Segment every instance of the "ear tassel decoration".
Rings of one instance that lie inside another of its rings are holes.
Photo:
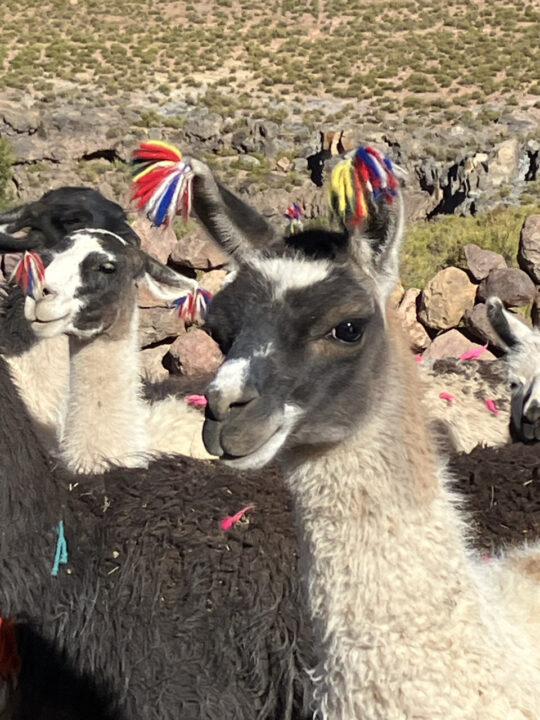
[[[193,171],[189,164],[183,161],[181,152],[174,146],[166,142],[155,140],[141,143],[133,154],[132,163],[134,167],[133,176],[133,191],[132,198],[155,226],[167,225],[173,221],[175,214],[182,214],[185,221],[189,217],[192,203],[192,189]]]
[[[32,251],[26,251],[23,256],[14,269],[9,282],[13,282],[22,288],[23,293],[35,299],[36,295],[42,291],[44,284],[44,279],[45,269],[42,261],[39,255]]]
[[[392,204],[394,198],[397,194],[398,185],[391,161],[374,148],[367,146],[360,146],[352,157],[346,159],[336,165],[332,172],[329,185],[329,198],[330,204],[335,214],[339,216],[345,225],[355,226],[366,220],[375,210],[375,204],[382,201]]]
[[[286,235],[289,236],[303,231],[303,211],[301,207],[298,203],[294,203],[288,207],[284,215],[289,221],[286,230]]]
[[[212,298],[212,293],[202,289],[197,289],[195,292],[181,297],[173,301],[172,305],[179,309],[179,316],[187,322],[190,323],[204,318],[209,304]]]

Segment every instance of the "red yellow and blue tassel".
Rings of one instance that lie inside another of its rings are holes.
[[[44,280],[45,270],[42,259],[34,251],[26,251],[14,269],[12,274],[10,280],[20,286],[24,294],[29,296],[35,299],[37,294],[41,293],[44,285]]]
[[[374,148],[367,146],[360,146],[352,157],[346,159],[336,165],[332,172],[328,190],[330,203],[333,210],[341,219],[345,225],[356,226],[368,218],[373,211],[375,203],[382,201],[392,204],[394,198],[397,194],[398,185],[391,161]]]
[[[208,291],[199,288],[194,292],[174,300],[172,304],[179,309],[179,316],[188,323],[203,319],[206,313],[209,304],[212,298],[212,294]]]
[[[288,207],[284,215],[289,221],[286,230],[286,235],[290,236],[303,230],[303,211],[301,207],[298,203],[294,203]]]
[[[193,171],[189,164],[183,161],[181,152],[174,146],[163,141],[154,140],[147,142],[141,142],[139,148],[134,151],[132,161],[134,167],[133,182],[133,193],[132,197],[136,202],[140,210],[145,212],[147,216],[155,226],[167,225],[172,222],[176,214],[182,214],[186,221],[191,211]]]

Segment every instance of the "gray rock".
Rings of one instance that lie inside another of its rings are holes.
[[[224,359],[216,343],[203,330],[195,329],[178,337],[171,346],[164,360],[165,366],[174,374],[196,376],[214,372],[220,366]]]
[[[471,335],[476,339],[483,344],[488,343],[491,348],[495,348],[499,350],[506,350],[505,344],[494,330],[487,316],[487,311],[485,303],[479,303],[465,313],[464,320],[466,326],[470,331]]]
[[[455,329],[451,329],[435,338],[424,353],[424,358],[438,359],[446,357],[453,357],[458,358],[467,351],[481,348],[482,346],[469,340],[461,333]],[[496,358],[490,351],[486,349],[478,357],[479,360],[492,360]]]
[[[214,241],[210,239],[203,229],[198,226],[176,241],[171,253],[171,260],[174,264],[195,269],[209,270],[221,267],[228,263],[229,257]]]
[[[519,247],[518,252],[518,263],[521,269],[525,271],[537,284],[540,284],[540,215],[530,215],[525,221],[521,230]]]
[[[139,215],[134,221],[132,226],[134,231],[138,234],[141,239],[141,247],[148,253],[165,264],[177,244],[177,238],[171,226],[154,227],[146,217]]]
[[[496,146],[494,154],[488,165],[489,182],[492,187],[499,187],[504,184],[510,184],[518,172],[519,154],[519,141],[515,136],[500,143]]]
[[[397,313],[401,321],[402,325],[406,330],[409,337],[412,350],[417,353],[426,349],[431,341],[429,336],[423,325],[417,320],[417,302],[421,292],[418,288],[410,288],[405,293],[398,308]]]
[[[177,308],[150,307],[152,308],[140,308],[139,335],[139,343],[142,348],[162,341],[168,338],[175,338],[185,331],[185,325],[183,320],[179,316]]]
[[[476,281],[481,281],[486,277],[492,269],[499,268],[503,268],[507,267],[506,262],[502,255],[492,251],[483,249],[474,244],[467,244],[464,248],[464,252],[467,262],[467,266],[471,274]]]
[[[536,293],[536,289],[532,280],[525,272],[518,268],[505,268],[501,269],[493,269],[481,283],[478,290],[478,296],[480,300],[484,301],[492,295],[499,296],[505,305],[511,307],[517,307],[526,305],[534,299]]]
[[[156,383],[166,380],[169,376],[169,372],[163,365],[163,359],[170,347],[169,343],[155,347],[141,350],[139,354],[141,371],[141,376],[151,382]]]
[[[439,272],[428,284],[422,293],[420,301],[420,309],[418,317],[425,326],[436,330],[444,330],[454,327],[459,323],[465,312],[473,307],[477,289],[464,271],[454,267],[449,267]]]

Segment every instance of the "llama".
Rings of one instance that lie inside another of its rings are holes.
[[[183,294],[197,292],[197,282],[178,274],[112,233],[95,229],[75,231],[47,252],[50,261],[45,271],[43,287],[37,288],[25,300],[25,317],[36,336],[43,339],[65,334],[69,336],[70,384],[64,432],[61,442],[61,456],[68,467],[75,472],[88,473],[106,469],[112,462],[127,467],[148,465],[149,439],[149,406],[142,401],[139,366],[137,285],[146,283],[152,293],[166,300],[172,300]],[[195,410],[186,407],[186,413],[190,412],[199,417]]]
[[[357,227],[340,232],[307,231],[280,242],[275,236],[263,250],[237,215],[238,233],[230,232],[236,219],[227,211],[221,223],[220,196],[199,163],[192,164],[195,175],[205,175],[193,190],[210,196],[199,200],[197,212],[218,241],[235,255],[236,277],[214,298],[205,322],[227,357],[207,391],[208,404],[203,436],[207,449],[235,469],[260,468],[279,457],[295,504],[301,559],[319,663],[313,679],[315,716],[335,720],[390,720],[406,718],[469,718],[479,720],[534,720],[540,707],[540,562],[537,548],[515,552],[512,557],[481,564],[468,549],[464,523],[452,492],[448,488],[449,477],[426,426],[424,409],[418,397],[418,375],[399,325],[387,301],[396,280],[403,218],[401,197],[380,186],[386,172],[380,159],[372,182],[379,195],[350,205],[370,210],[361,232]],[[353,169],[363,160],[360,152],[350,164]]]
[[[22,669],[18,679],[19,710],[15,720],[91,719],[122,720],[128,717],[196,720],[214,720],[226,718],[300,720],[311,716],[303,704],[310,687],[308,670],[313,664],[312,637],[297,578],[297,553],[291,507],[278,473],[271,469],[249,474],[180,456],[151,462],[148,468],[117,468],[100,475],[74,476],[59,467],[51,469],[10,379],[4,361],[0,357],[0,397],[6,416],[0,430],[0,616],[15,616]],[[51,579],[58,522],[63,519],[69,552],[68,563]],[[226,531],[219,526],[224,515],[254,503],[243,522]]]
[[[38,344],[24,319],[23,308],[24,299],[20,290],[14,288],[2,299],[0,312],[3,330],[0,334],[0,350],[9,363],[13,377],[25,402],[33,417],[40,440],[48,447],[54,448],[62,431],[68,383],[69,362],[66,339],[60,336]],[[85,227],[99,227],[113,231],[135,246],[140,246],[140,239],[128,224],[126,215],[119,205],[106,199],[98,191],[85,187],[63,187],[45,193],[39,200],[18,206],[0,214],[0,227],[5,231],[0,234],[0,240],[3,252],[19,252],[23,249],[54,247],[68,232]],[[20,231],[28,227],[28,232],[23,239],[6,234]]]
[[[511,423],[513,432],[518,439],[528,442],[540,440],[540,329],[530,329],[514,315],[507,311],[499,298],[493,297],[487,300],[488,317],[495,330],[508,346],[507,358],[508,378],[512,392]]]
[[[34,420],[40,441],[54,454],[62,437],[69,390],[69,356],[67,339],[63,334],[39,341],[30,329],[23,312],[24,297],[18,288],[13,288],[0,302],[1,329],[0,336],[0,349],[9,363],[14,380]],[[84,227],[95,227],[113,231],[131,245],[139,248],[140,240],[127,223],[126,215],[120,206],[106,199],[98,192],[89,188],[65,187],[44,194],[40,200],[0,214],[0,221],[12,232],[28,226],[29,230],[25,238],[10,237],[4,233],[0,238],[0,243],[5,251],[29,249],[54,249],[70,231]],[[152,452],[179,452],[201,458],[208,457],[200,439],[202,422],[201,414],[173,397],[152,398],[153,387],[146,385],[146,394],[150,400],[145,406],[148,447]]]

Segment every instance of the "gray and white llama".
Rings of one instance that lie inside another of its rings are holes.
[[[358,153],[348,167],[369,214],[354,227],[347,211],[359,206],[354,198],[345,205],[345,232],[306,231],[283,241],[249,208],[236,213],[204,164],[193,162],[195,208],[201,221],[236,259],[236,277],[213,299],[206,325],[227,357],[208,391],[208,409],[203,434],[207,449],[234,468],[259,468],[279,457],[295,504],[303,570],[319,661],[315,674],[314,710],[317,717],[334,720],[443,720],[534,720],[540,711],[540,551],[533,547],[484,564],[472,555],[467,543],[467,530],[453,494],[447,488],[449,477],[428,429],[420,397],[417,372],[398,323],[387,302],[398,273],[398,252],[402,234],[402,201],[380,156],[374,153],[376,177]]]
[[[72,232],[53,248],[44,252],[50,261],[45,269],[43,282],[25,300],[25,317],[36,336],[44,340],[63,334],[68,335],[70,364],[66,417],[60,446],[63,459],[68,467],[75,472],[98,472],[105,469],[112,463],[129,467],[146,466],[149,460],[150,442],[148,405],[142,400],[139,363],[137,286],[145,283],[153,294],[167,300],[175,299],[180,295],[199,291],[197,283],[174,272],[118,236],[105,230],[91,229]],[[169,415],[165,412],[159,415],[163,423],[173,423],[178,412],[175,408]],[[190,425],[183,430],[191,435],[192,429]],[[195,412],[184,406],[186,415]],[[174,427],[176,432],[181,434],[182,428]]]

